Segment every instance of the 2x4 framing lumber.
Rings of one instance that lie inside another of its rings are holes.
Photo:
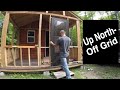
[[[16,49],[18,48],[15,48],[14,55],[14,66],[16,66],[16,56],[17,52]]]
[[[49,21],[49,42],[50,42],[50,37],[51,25],[51,16],[50,14]],[[49,44],[49,55],[50,65],[51,63],[51,52],[50,49],[51,51],[50,47],[51,47],[50,43]]]
[[[20,54],[21,66],[23,66],[23,62],[22,55],[22,48],[20,48]]]
[[[7,66],[7,51],[5,47],[5,66]]]
[[[6,52],[5,54],[6,50],[5,52],[6,41],[7,31],[9,23],[10,15],[7,11],[4,19],[2,31],[1,42],[1,49],[2,53],[1,51],[1,56],[2,62],[1,60],[2,66],[2,67],[6,67],[6,62],[5,64],[6,60],[6,54],[5,56]]]
[[[78,46],[78,61],[81,61],[82,56],[81,43],[80,30],[80,21],[78,20],[76,21],[77,31],[77,40],[78,44],[77,42]]]
[[[38,46],[38,50],[39,52],[38,57],[39,61],[39,65],[41,65],[41,36],[42,24],[42,14],[40,14],[39,23],[39,33]]]
[[[50,67],[46,68],[36,67],[25,67],[23,68],[22,66],[22,68],[18,66],[19,67],[15,67],[9,66],[10,67],[1,69],[1,71],[8,72],[32,72],[45,71],[52,71],[61,70],[61,67],[59,66],[55,67],[51,67],[50,69]],[[83,64],[77,64],[73,65],[69,65],[69,68],[78,67],[79,67]]]
[[[28,54],[29,66],[31,66],[30,55],[30,48],[28,48]]]
[[[61,15],[52,13],[40,12],[28,11],[9,11],[10,14],[36,14],[49,15],[59,17],[67,18],[75,20],[80,20],[78,19],[73,17]]]
[[[8,48],[35,48],[35,46],[12,46],[7,45],[7,46],[4,47]]]
[[[38,66],[40,66],[40,61],[39,58],[40,59],[39,55],[40,51],[39,53],[39,47],[37,47],[37,54],[38,58],[37,57],[38,61]]]
[[[15,56],[16,54],[14,48],[12,48],[12,54],[13,58],[14,66],[16,66]]]
[[[66,14],[64,10],[63,13],[64,17]]]

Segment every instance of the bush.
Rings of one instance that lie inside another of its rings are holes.
[[[77,33],[76,26],[73,26],[70,30],[70,37],[72,41],[72,45],[75,46],[77,46]]]
[[[73,26],[70,30],[70,37],[72,41],[72,45],[75,46],[77,46],[77,30],[76,26]],[[80,39],[82,43],[83,35],[83,28],[82,23],[80,27],[80,32],[81,36]]]

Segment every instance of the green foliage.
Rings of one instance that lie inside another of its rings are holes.
[[[81,39],[81,43],[83,39],[83,23],[81,21],[80,26],[80,30],[81,38],[80,36]]]
[[[50,76],[46,76],[42,74],[38,73],[14,73],[10,74],[7,74],[6,78],[15,79],[51,79],[51,77]]]
[[[77,30],[76,26],[73,26],[70,30],[70,37],[72,41],[72,45],[75,46],[77,46]],[[82,42],[83,36],[83,23],[81,21],[80,26],[80,33],[81,35],[80,39]],[[74,13],[81,17],[80,15],[80,11],[75,11]]]
[[[81,13],[83,13],[83,12],[80,12],[79,16],[84,20],[93,20],[93,19],[95,15],[96,11],[85,11],[84,10],[84,15],[82,17]]]
[[[1,37],[2,31],[2,27],[4,16],[0,11],[0,46],[1,44]]]
[[[72,41],[72,45],[75,46],[77,46],[77,30],[76,26],[73,26],[70,30],[70,37]],[[81,22],[80,27],[80,32],[81,36],[80,39],[82,43],[83,35],[83,24]]]
[[[72,45],[75,46],[77,46],[77,33],[76,26],[73,26],[70,30],[70,37],[72,41]]]
[[[13,25],[14,24],[10,23],[9,22],[8,29],[6,40],[6,44],[9,45],[11,44],[12,40],[12,34],[14,30]],[[16,40],[15,39],[14,40],[13,39],[14,45]]]
[[[107,14],[107,16],[104,16],[100,18],[100,20],[119,20],[120,19],[120,12],[119,11],[103,11],[103,12],[101,11],[101,12],[99,12],[101,15],[105,13]],[[101,12],[102,12],[102,13]]]
[[[14,30],[13,25],[12,23],[9,23],[8,28],[6,40],[6,44],[9,45],[11,44],[12,38],[12,34]],[[2,28],[4,17],[4,16],[0,11],[0,46],[1,44],[1,40]],[[17,41],[17,40],[15,38],[13,41],[15,45]]]

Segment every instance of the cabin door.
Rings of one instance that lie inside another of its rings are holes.
[[[58,38],[59,38],[59,34],[60,30],[65,30],[66,31],[66,35],[69,36],[69,21],[67,19],[63,19],[52,17],[51,20],[51,27],[50,36],[50,40],[54,42],[55,44]],[[60,65],[59,52],[59,48],[58,47],[54,48],[55,47],[51,46],[50,47],[51,58],[52,66],[55,66]]]

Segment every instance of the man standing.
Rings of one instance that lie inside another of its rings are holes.
[[[69,55],[69,48],[71,41],[71,40],[67,35],[66,37],[66,32],[63,30],[60,31],[60,35],[59,39],[58,39],[56,44],[54,44],[51,40],[50,44],[54,46],[59,46],[59,50],[60,60],[62,68],[65,72],[66,73],[66,77],[67,79],[71,79],[70,71],[67,63],[67,58]]]

